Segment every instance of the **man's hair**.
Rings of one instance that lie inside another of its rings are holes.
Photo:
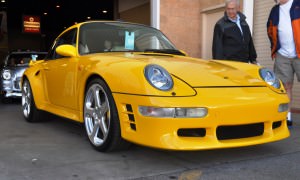
[[[226,6],[231,2],[235,2],[237,5],[238,7],[240,5],[240,1],[238,0],[225,0],[225,6]]]

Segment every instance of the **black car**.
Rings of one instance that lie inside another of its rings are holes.
[[[0,70],[1,74],[0,85],[0,92],[1,100],[4,100],[8,98],[21,97],[22,95],[21,93],[20,80],[25,70],[29,65],[30,60],[44,59],[45,55],[46,57],[47,52],[25,51],[13,51],[8,54],[4,60],[4,63]]]

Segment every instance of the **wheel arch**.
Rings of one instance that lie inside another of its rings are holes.
[[[91,74],[87,79],[85,84],[84,87],[84,94],[86,92],[88,84],[94,79],[98,78],[102,80],[107,84],[105,80],[101,75],[97,74]]]
[[[93,79],[97,79],[97,78],[101,80],[106,84],[110,91],[111,91],[111,90],[108,84],[104,78],[101,75],[94,73],[88,76],[84,82],[85,83],[81,86],[83,87],[80,94],[79,101],[79,102],[83,102],[78,104],[80,104],[80,122],[84,123],[84,119],[83,115],[84,116],[83,112],[84,106],[85,94],[87,90],[88,86],[88,85]]]
[[[33,74],[33,76],[30,72],[30,74],[24,73],[22,77],[22,82],[21,86],[22,88],[25,79],[28,81],[31,88],[32,94],[35,102],[36,108],[42,110],[44,106],[45,102],[47,102],[48,99],[46,94],[45,93],[45,85],[44,87],[40,74],[42,72],[38,71]]]

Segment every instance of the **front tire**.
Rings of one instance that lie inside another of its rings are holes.
[[[121,132],[120,123],[116,106],[114,101],[110,90],[104,81],[100,79],[94,79],[88,83],[87,88],[85,93],[84,108],[84,122],[87,136],[88,136],[91,145],[97,150],[102,152],[118,150],[128,148],[129,144],[130,144],[121,137]]]
[[[29,81],[26,79],[25,79],[22,85],[22,109],[23,115],[26,121],[29,122],[36,122],[40,121],[40,111],[36,108],[35,104],[34,99]]]

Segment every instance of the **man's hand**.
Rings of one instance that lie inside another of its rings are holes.
[[[255,60],[250,62],[252,64],[254,64],[260,66],[260,64]]]

